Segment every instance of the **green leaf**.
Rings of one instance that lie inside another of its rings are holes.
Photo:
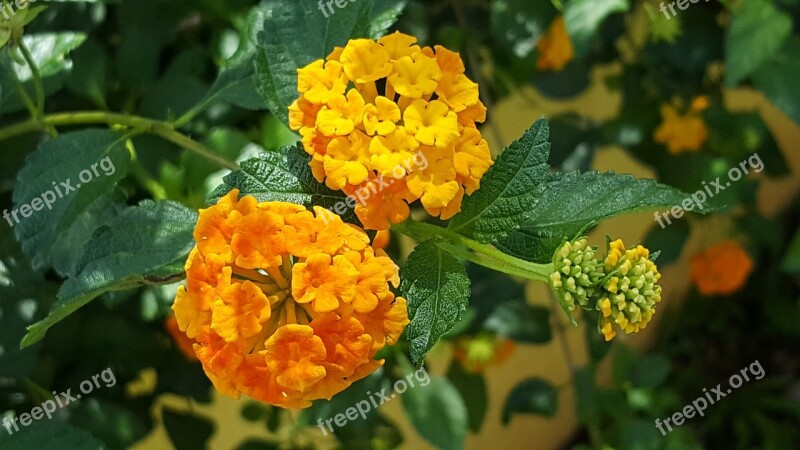
[[[94,104],[103,109],[107,109],[106,99],[107,85],[110,71],[109,58],[103,46],[94,39],[90,39],[72,54],[74,66],[66,82],[68,89],[76,94],[92,100]]]
[[[549,320],[549,309],[538,306],[529,305],[521,301],[511,300],[498,305],[483,325],[485,329],[494,332],[498,335],[520,342],[541,344],[551,341],[552,335]]]
[[[410,353],[415,366],[421,366],[427,353],[440,338],[460,322],[467,308],[470,295],[470,281],[463,266],[452,256],[440,249],[434,241],[426,241],[415,248],[400,272],[401,281],[400,290],[408,302],[409,316],[411,321],[406,330],[406,335],[410,342]]]
[[[403,406],[412,423],[421,436],[439,449],[450,450],[463,449],[468,426],[468,411],[463,399],[454,385],[446,378],[438,376],[430,376],[430,383],[425,386],[420,386],[407,390],[402,396]],[[404,357],[398,360],[405,373],[411,373],[412,369]]]
[[[148,434],[149,428],[127,405],[104,399],[91,398],[83,401],[74,409],[72,420],[73,424],[91,432],[95,436],[100,438],[110,448],[128,448]]]
[[[504,44],[502,48],[508,48],[517,58],[525,58],[533,53],[540,38],[547,30],[552,20],[556,17],[557,13],[551,2],[522,0],[497,0],[491,3],[490,19],[492,35],[497,42]]]
[[[781,270],[786,273],[793,274],[800,273],[800,229],[795,235],[790,244],[781,264]]]
[[[408,4],[408,0],[372,0],[374,4],[370,13],[370,37],[377,39],[386,34],[390,28],[398,19]]]
[[[35,152],[31,154],[18,174],[16,187],[13,197],[15,208],[19,222],[14,224],[14,233],[36,269],[40,269],[50,264],[53,245],[62,238],[80,215],[89,209],[90,205],[111,191],[126,174],[130,160],[130,155],[117,134],[110,131],[90,129],[61,135],[55,139],[42,143]],[[50,200],[50,209],[42,200]],[[24,217],[23,209],[27,212],[29,217]],[[32,210],[37,205],[41,210]]]
[[[536,121],[530,129],[518,140],[505,149],[482,179],[481,188],[463,200],[461,212],[452,218],[448,227],[451,230],[484,243],[496,243],[520,227],[534,212],[531,206],[534,202],[537,194],[537,187],[546,180],[549,170],[548,160],[550,144],[548,142],[549,131],[547,121],[543,118]]]
[[[766,170],[769,175],[776,176],[781,176],[789,174],[789,169],[786,161],[769,128],[763,120],[758,112],[749,112],[735,113],[727,110],[721,105],[716,105],[704,113],[710,130],[707,146],[716,153],[725,156],[733,167],[744,160],[751,160],[755,163],[759,162],[764,165],[755,164],[748,169]]]
[[[671,364],[669,358],[663,355],[657,354],[652,355],[645,355],[637,358],[634,363],[629,374],[628,379],[634,386],[653,389],[662,385],[671,371]]]
[[[101,450],[106,448],[104,444],[94,437],[87,431],[74,427],[55,418],[49,420],[45,418],[28,427],[20,427],[19,432],[15,430],[13,434],[7,433],[4,428],[0,434],[0,448],[7,450],[56,449],[64,450]]]
[[[234,189],[240,189],[240,195],[252,195],[260,201],[280,201],[301,204],[309,208],[313,205],[336,209],[337,205],[345,205],[346,213],[340,215],[343,220],[353,223],[357,220],[353,209],[347,204],[352,202],[339,191],[333,191],[317,181],[314,177],[308,164],[311,158],[296,146],[286,146],[276,152],[267,152],[259,154],[257,158],[242,161],[240,170],[232,172],[223,178],[223,183],[212,195],[214,201]]]
[[[786,114],[796,123],[800,123],[800,85],[796,81],[797,73],[800,73],[800,41],[796,38],[789,38],[782,49],[753,74],[753,80],[755,85],[767,98],[772,103]]]
[[[57,33],[43,33],[23,36],[23,42],[28,48],[35,63],[39,69],[41,76],[46,78],[71,68],[72,63],[67,57],[70,52],[80,46],[86,40],[86,35],[82,33],[65,32]],[[29,65],[22,63],[15,63],[14,67],[19,80],[24,82],[33,78]]]
[[[589,53],[601,26],[604,20],[610,15],[628,11],[630,5],[628,0],[569,0],[564,9],[564,21],[574,47],[576,56],[581,57],[585,56]]]
[[[523,413],[539,415],[547,417],[553,417],[558,409],[558,391],[550,384],[546,381],[538,378],[529,378],[514,387],[508,396],[504,407],[502,420],[503,424],[508,424],[512,416],[516,414]]]
[[[0,331],[0,377],[4,377],[21,379],[33,376],[36,369],[38,357],[38,348],[33,348],[24,350],[19,349],[19,343],[25,334],[26,326],[42,315],[41,310],[53,297],[57,289],[56,285],[45,280],[43,273],[32,270],[27,259],[11,233],[3,233],[0,237]]]
[[[509,254],[529,261],[546,262],[551,260],[553,252],[564,238],[570,238],[590,224],[626,213],[657,209],[665,209],[682,203],[689,195],[671,187],[659,184],[652,180],[635,178],[631,175],[619,175],[612,172],[590,172],[584,173],[573,172],[564,174],[552,174],[549,182],[542,185],[534,194],[534,199],[527,204],[532,213],[522,227],[498,244],[499,248]],[[701,213],[713,212],[714,207],[707,203]]]
[[[30,327],[28,333],[22,341],[22,347],[26,347],[42,339],[48,329],[96,297],[108,291],[129,289],[137,286],[174,281],[183,277],[183,262],[194,244],[192,234],[198,214],[176,203],[167,201],[155,202],[147,200],[136,207],[128,208],[106,225],[97,231],[83,253],[76,277],[68,279],[59,290],[58,300],[46,318]]]
[[[297,97],[297,69],[326,56],[337,46],[344,46],[350,38],[369,37],[370,29],[369,18],[371,6],[371,1],[346,2],[343,8],[334,7],[333,14],[325,7],[325,2],[320,3],[315,0],[297,0],[290,2],[267,1],[261,4],[263,23],[257,36],[256,47],[256,87],[272,113],[288,124],[288,107]],[[325,11],[320,11],[320,4]]]
[[[763,0],[749,0],[740,3],[738,8],[734,10],[726,41],[726,51],[725,55],[726,69],[726,85],[733,88],[756,71],[777,54],[791,33],[792,27],[792,21],[791,17],[775,8],[773,1]],[[775,70],[770,63],[766,70]]]
[[[255,43],[257,31],[264,21],[263,10],[259,8],[254,8],[248,17],[248,28],[241,38],[239,47],[235,53],[223,63],[218,77],[203,102],[205,104],[214,99],[230,103],[243,108],[253,110],[265,109],[266,105],[257,92],[254,79],[255,73],[255,65],[254,60],[256,53]]]
[[[166,408],[162,412],[163,423],[170,439],[176,450],[193,450],[209,448],[208,441],[213,433],[215,427],[213,423],[196,415],[189,414]]]
[[[447,377],[459,392],[465,403],[467,409],[469,430],[476,433],[480,431],[481,427],[486,415],[488,406],[488,393],[485,380],[482,374],[466,372],[457,361],[452,361],[447,373]]]

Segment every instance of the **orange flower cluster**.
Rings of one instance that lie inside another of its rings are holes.
[[[465,75],[465,67],[459,55],[440,46],[433,48],[416,46],[416,38],[398,32],[375,41],[367,39],[353,39],[343,48],[337,48],[324,60],[318,60],[298,70],[298,91],[301,95],[289,108],[290,127],[300,132],[305,150],[313,157],[310,163],[315,178],[329,187],[353,196],[358,192],[370,192],[360,196],[355,212],[366,228],[381,230],[405,220],[409,214],[409,204],[419,200],[430,215],[447,219],[459,212],[464,194],[469,195],[479,188],[481,179],[493,162],[488,145],[475,125],[486,119],[486,109],[479,99],[479,87]]]
[[[727,240],[708,248],[692,257],[691,262],[690,276],[702,295],[724,295],[733,293],[742,288],[753,269],[753,261],[745,250],[735,240]]]
[[[559,16],[553,21],[545,34],[538,40],[537,47],[539,53],[537,61],[537,68],[543,71],[547,70],[558,71],[562,70],[574,57],[574,49],[567,30],[563,16]]]
[[[383,251],[373,249],[365,232],[317,206],[312,213],[299,205],[280,202],[260,202],[248,195],[237,201],[238,191],[233,190],[212,207],[201,211],[194,233],[197,244],[186,261],[187,285],[179,289],[173,308],[179,327],[194,342],[194,350],[209,377],[220,392],[237,398],[243,393],[255,399],[286,408],[308,407],[311,400],[329,398],[381,366],[384,362],[373,358],[384,346],[394,344],[408,323],[406,300],[391,293],[390,286],[399,284],[398,268]]]

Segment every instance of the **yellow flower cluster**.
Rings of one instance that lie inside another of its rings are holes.
[[[415,38],[398,32],[375,41],[367,39],[350,40],[344,48],[337,48],[324,60],[318,60],[298,70],[298,91],[300,96],[289,108],[290,127],[300,132],[305,150],[312,156],[310,163],[314,176],[329,187],[353,196],[360,188],[371,195],[362,195],[355,211],[365,228],[383,230],[406,219],[409,213],[409,204],[418,200],[430,215],[447,219],[459,212],[464,194],[469,195],[479,188],[481,179],[492,163],[489,147],[475,126],[486,118],[486,109],[479,99],[479,87],[465,75],[465,67],[459,55],[442,47],[419,47]],[[415,166],[411,161],[422,161],[427,163]]]
[[[319,207],[313,213],[299,205],[280,202],[258,202],[250,195],[237,200],[238,190],[233,190],[212,207],[201,211],[194,233],[197,244],[186,261],[187,285],[179,289],[173,308],[178,326],[193,343],[193,348],[206,373],[220,392],[237,398],[243,393],[255,399],[288,408],[308,407],[313,400],[331,397],[382,365],[384,361],[373,359],[378,351],[396,341],[408,323],[406,300],[391,293],[390,286],[399,284],[398,268],[382,250],[373,250],[363,229],[342,222],[340,218]]]
[[[609,251],[604,262],[604,269],[607,274],[613,274],[602,285],[603,295],[596,305],[601,313],[599,327],[607,342],[616,335],[612,323],[628,334],[636,333],[647,326],[655,311],[655,306],[661,299],[661,288],[657,283],[661,276],[655,264],[650,258],[649,250],[640,245],[630,249],[626,249],[622,240],[618,239],[610,244]]]
[[[677,109],[671,105],[663,105],[661,109],[662,122],[654,133],[654,141],[666,145],[670,154],[678,154],[688,151],[697,151],[701,149],[709,137],[709,131],[701,113],[709,105],[706,97],[698,97],[694,101],[685,115],[680,115]]]
[[[574,58],[574,49],[567,30],[563,16],[559,16],[553,21],[545,34],[540,39],[537,44],[537,48],[539,52],[537,63],[537,69],[545,71],[545,70],[560,71]]]

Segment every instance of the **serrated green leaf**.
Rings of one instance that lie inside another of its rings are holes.
[[[791,17],[775,8],[773,2],[766,0],[749,0],[740,3],[739,7],[735,9],[727,35],[725,59],[726,65],[726,83],[729,87],[733,87],[752,74],[771,58],[776,55],[786,40],[790,36],[792,28],[792,21]]]
[[[524,135],[505,149],[482,179],[480,189],[462,201],[461,212],[451,219],[448,229],[484,243],[495,243],[507,236],[521,226],[534,211],[531,207],[537,194],[537,187],[548,179],[549,168],[548,161],[550,145],[548,141],[549,131],[547,121],[543,118],[536,121]]]
[[[415,248],[400,272],[401,281],[400,290],[408,302],[409,316],[411,321],[406,330],[406,335],[410,342],[410,351],[413,363],[417,366],[421,366],[427,353],[437,341],[460,321],[467,308],[470,295],[470,281],[463,266],[452,256],[440,249],[434,241],[426,241]]]
[[[265,152],[254,158],[241,162],[241,169],[233,172],[224,177],[224,183],[216,189],[212,196],[215,200],[235,188],[240,190],[240,195],[252,195],[260,201],[280,201],[301,204],[307,207],[315,205],[330,209],[346,199],[343,193],[331,190],[314,178],[308,163],[310,159],[304,152],[295,146],[286,146],[276,152]],[[352,208],[347,208],[347,212],[341,216],[343,220],[353,223],[357,220]]]
[[[530,378],[515,386],[508,396],[504,407],[502,420],[503,424],[508,424],[512,416],[516,414],[522,413],[539,415],[547,417],[553,417],[558,409],[558,392],[551,384],[544,380],[537,378]]]
[[[589,224],[626,213],[672,207],[681,204],[689,195],[669,186],[659,184],[653,180],[638,179],[631,175],[619,175],[612,172],[589,172],[585,173],[573,172],[565,174],[551,174],[549,182],[541,186],[528,206],[533,213],[525,224],[497,245],[504,252],[523,259],[536,262],[549,262],[556,248],[564,238],[571,238]],[[708,202],[701,213],[711,212],[716,208]]]
[[[192,234],[198,215],[179,204],[167,201],[157,202],[148,200],[135,207],[128,208],[106,225],[100,228],[86,247],[77,270],[77,276],[66,281],[59,290],[58,299],[45,319],[31,326],[22,342],[22,347],[30,346],[43,338],[48,329],[96,297],[108,291],[128,289],[146,284],[171,282],[183,277],[183,262],[195,243]]]
[[[36,269],[40,269],[50,264],[53,245],[68,231],[78,217],[88,209],[99,198],[107,195],[126,174],[130,160],[130,155],[119,136],[111,131],[90,129],[61,135],[55,139],[42,143],[35,152],[31,154],[18,174],[13,199],[20,221],[14,225],[14,233]],[[40,206],[40,211],[29,210],[29,217],[23,217],[21,209],[26,205],[33,207],[32,202]],[[43,195],[53,199],[50,203],[51,209],[41,202]],[[67,192],[68,188],[60,183],[69,184],[74,190]],[[91,170],[93,165],[98,176]],[[84,178],[85,183],[80,178],[82,173]]]
[[[628,0],[571,0],[564,6],[564,18],[565,24],[575,49],[575,54],[579,57],[586,56],[590,51],[595,39],[604,20],[612,14],[629,11],[630,5]]]
[[[271,112],[288,124],[288,107],[297,97],[297,69],[326,56],[337,46],[344,46],[350,38],[366,37],[370,36],[370,27],[369,18],[371,6],[371,1],[349,2],[342,8],[335,7],[332,15],[323,4],[313,0],[296,0],[291,2],[267,1],[262,4],[264,22],[256,40],[256,86]],[[320,4],[325,9],[327,14],[320,10]]]
[[[75,427],[56,418],[37,421],[34,426],[19,427],[19,431],[14,431],[13,434],[3,431],[0,435],[0,448],[7,450],[49,449],[54,448],[66,450],[102,450],[106,448],[104,444],[92,436],[89,432]]]

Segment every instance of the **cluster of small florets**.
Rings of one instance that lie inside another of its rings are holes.
[[[587,307],[589,302],[589,298],[594,296],[600,281],[604,275],[602,265],[595,257],[597,247],[589,246],[586,237],[570,242],[565,242],[555,253],[553,259],[554,271],[551,275],[551,283],[570,310],[574,310],[576,306]]]
[[[616,336],[614,324],[625,333],[633,334],[646,327],[655,312],[655,306],[661,299],[661,288],[657,283],[661,276],[647,249],[640,245],[630,249],[626,249],[621,239],[610,243],[607,255],[602,262],[596,258],[596,247],[589,246],[586,237],[564,243],[555,253],[553,259],[553,271],[550,278],[552,288],[566,308],[572,311],[578,306],[588,310],[594,308],[600,312],[598,330],[608,342]]]

